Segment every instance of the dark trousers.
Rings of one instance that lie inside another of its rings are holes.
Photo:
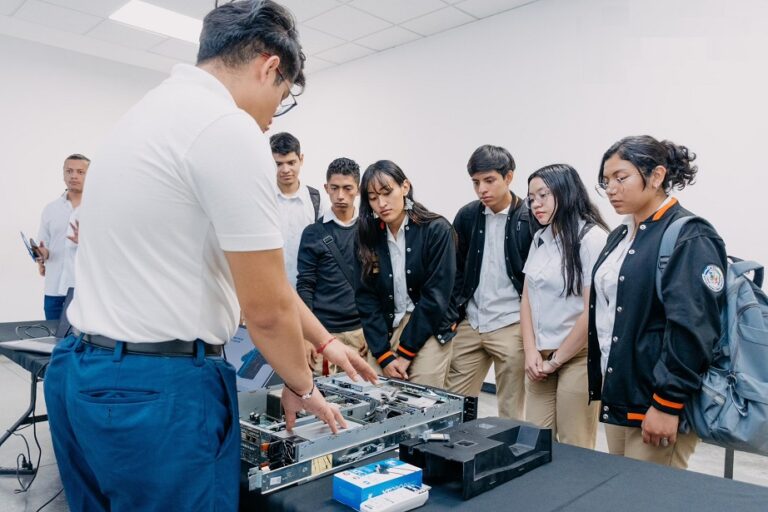
[[[58,320],[61,316],[63,307],[66,297],[64,296],[54,296],[44,295],[44,304],[45,320]]]
[[[79,337],[69,336],[56,347],[45,376],[45,394],[54,449],[70,509],[81,511],[236,511],[238,506],[240,438],[234,368],[220,357],[190,356],[153,356],[122,353],[123,344],[119,343],[114,351],[84,344]]]

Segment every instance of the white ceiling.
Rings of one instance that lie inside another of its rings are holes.
[[[433,35],[530,3],[537,0],[277,0],[292,11],[296,17],[303,47],[307,57],[307,72],[312,73]],[[177,62],[194,62],[197,50],[196,45],[108,20],[108,16],[129,0],[0,0],[0,33],[129,64],[166,72]],[[214,0],[144,0],[156,5],[201,19],[214,5]]]

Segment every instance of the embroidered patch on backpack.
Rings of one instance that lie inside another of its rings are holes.
[[[702,279],[705,285],[711,290],[716,293],[720,292],[723,289],[725,282],[724,276],[722,271],[717,265],[708,265],[704,270],[702,274]]]

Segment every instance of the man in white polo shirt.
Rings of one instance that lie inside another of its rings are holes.
[[[292,430],[297,412],[303,409],[328,423],[333,431],[346,425],[337,408],[328,404],[315,387],[306,360],[302,338],[352,375],[375,382],[375,374],[356,353],[331,337],[291,289],[284,271],[274,185],[274,163],[265,134],[274,117],[296,105],[291,86],[304,86],[303,57],[292,15],[273,1],[248,1],[226,3],[205,16],[196,66],[176,65],[170,77],[130,109],[106,138],[89,176],[89,190],[81,207],[76,294],[68,315],[73,325],[84,334],[66,339],[55,349],[46,376],[45,392],[53,443],[70,510],[151,511],[186,510],[237,510],[240,441],[234,368],[221,357],[221,347],[233,335],[242,308],[253,341],[286,383],[282,398],[288,430]]]
[[[76,212],[81,202],[84,184],[90,160],[82,154],[71,154],[64,160],[63,173],[66,190],[61,196],[47,205],[43,210],[38,235],[40,245],[38,262],[40,274],[45,276],[44,310],[46,320],[55,320],[60,317],[67,290],[73,285],[71,271],[72,253],[76,246],[66,241],[72,223],[76,218]]]

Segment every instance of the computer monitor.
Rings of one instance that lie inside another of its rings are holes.
[[[237,373],[237,392],[264,388],[278,384],[283,382],[261,353],[253,344],[247,330],[244,326],[240,326],[234,336],[224,347],[225,356],[229,363],[233,365]]]

